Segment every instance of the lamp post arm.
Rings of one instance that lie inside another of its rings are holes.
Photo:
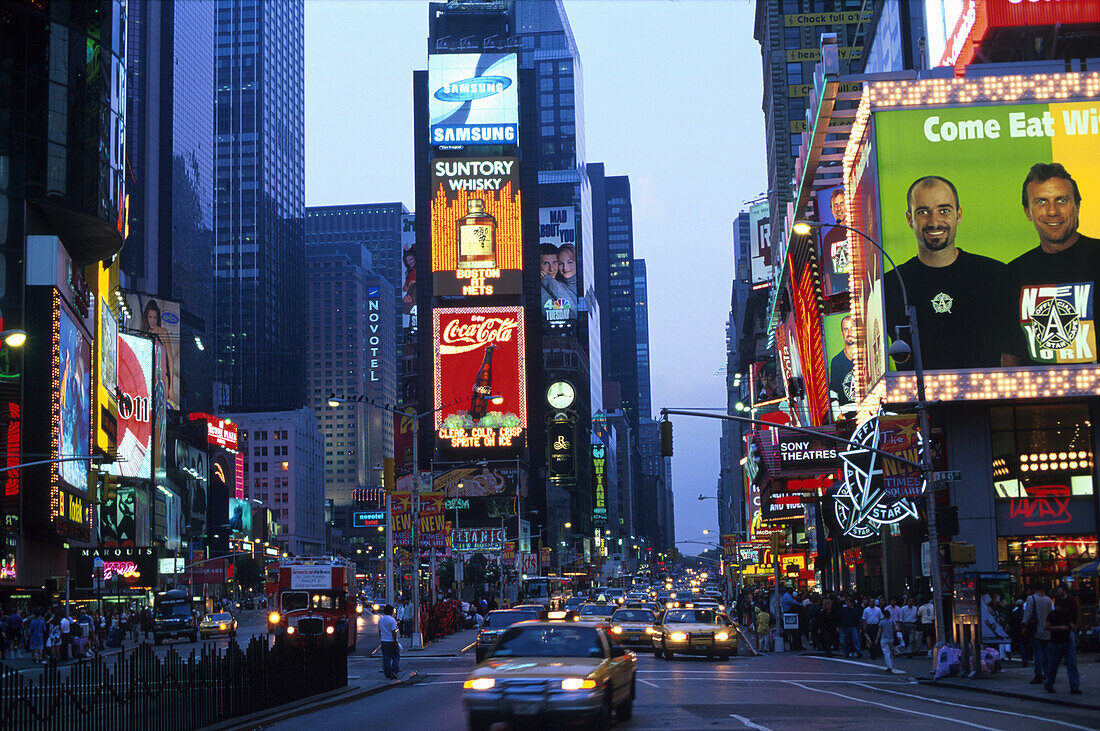
[[[11,470],[29,467],[71,461],[86,461],[98,459],[92,455],[82,455],[80,456],[70,456],[36,461],[0,468],[0,472],[5,472]]]
[[[906,287],[896,264],[881,244],[859,229],[843,224],[838,223],[828,224],[811,221],[799,221],[798,224],[805,224],[813,228],[832,227],[838,227],[855,233],[874,246],[890,263],[897,277],[899,283],[903,301],[904,308],[908,313],[909,304]]]

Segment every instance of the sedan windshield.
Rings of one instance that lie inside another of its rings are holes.
[[[631,610],[619,610],[612,615],[612,620],[620,622],[641,622],[652,623],[654,620],[654,614],[647,610]]]
[[[586,627],[572,627],[565,625],[547,626],[513,627],[507,630],[498,642],[492,653],[492,657],[604,657],[604,649],[598,634],[594,628]]]
[[[715,623],[716,616],[715,612],[708,610],[698,610],[676,609],[667,611],[664,620],[665,624],[678,623],[702,623],[711,624]]]
[[[506,628],[520,621],[533,620],[537,620],[538,616],[536,612],[504,611],[492,611],[487,616],[483,624],[483,628],[487,628],[491,627],[497,629]]]
[[[211,622],[226,622],[231,621],[232,618],[230,614],[226,613],[219,613],[215,614],[207,615],[206,619]]]

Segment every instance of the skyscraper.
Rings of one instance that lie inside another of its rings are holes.
[[[296,409],[305,403],[305,334],[300,297],[304,284],[304,0],[217,0],[216,33],[215,181],[215,325],[216,379],[224,386],[224,406],[234,408]]]
[[[128,4],[128,68],[132,82],[127,91],[127,113],[135,122],[126,132],[131,142],[128,160],[133,180],[130,190],[131,231],[120,258],[127,288],[181,303],[179,342],[170,343],[179,350],[182,384],[180,405],[183,411],[210,411],[212,404],[212,349],[207,349],[213,328],[213,279],[212,260],[213,222],[214,34],[215,0],[165,1],[142,0]]]
[[[381,467],[383,460],[394,456],[392,418],[388,412],[370,406],[365,399],[392,406],[397,400],[397,354],[394,325],[395,289],[388,280],[372,272],[366,244],[318,243],[309,245],[306,262],[309,375],[308,405],[316,412],[324,439],[325,457],[325,497],[337,506],[351,505],[355,489],[382,485]],[[340,405],[329,406],[329,395],[339,396]]]
[[[646,265],[645,259],[633,259],[635,311],[635,337],[637,357],[638,399],[637,411],[639,419],[650,418],[653,416],[649,346],[648,296]]]

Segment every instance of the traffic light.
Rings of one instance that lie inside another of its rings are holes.
[[[660,431],[661,453],[661,457],[673,457],[673,444],[672,423],[666,418],[660,422]]]
[[[395,470],[395,463],[394,458],[383,458],[383,486],[386,491],[391,493],[396,489]]]

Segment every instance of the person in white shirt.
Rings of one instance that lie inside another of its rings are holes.
[[[861,620],[863,627],[864,636],[868,645],[871,660],[876,660],[879,648],[879,643],[877,640],[879,622],[882,620],[883,616],[882,610],[876,604],[868,600],[863,611]]]
[[[1043,683],[1045,678],[1049,661],[1049,649],[1050,631],[1045,627],[1047,617],[1053,609],[1053,602],[1046,594],[1045,588],[1037,585],[1032,594],[1027,597],[1024,607],[1023,621],[1034,650],[1034,675],[1030,683],[1035,684]]]
[[[935,609],[931,597],[918,608],[918,615],[920,627],[927,649],[927,656],[931,656],[935,645],[936,631]]]
[[[390,605],[384,605],[382,612],[382,616],[379,620],[378,626],[384,673],[386,678],[393,679],[398,678],[400,672],[399,663],[398,625],[394,617],[394,608]]]
[[[920,639],[918,624],[918,611],[914,597],[907,597],[905,605],[899,608],[899,619],[909,657],[911,658],[917,650]]]

